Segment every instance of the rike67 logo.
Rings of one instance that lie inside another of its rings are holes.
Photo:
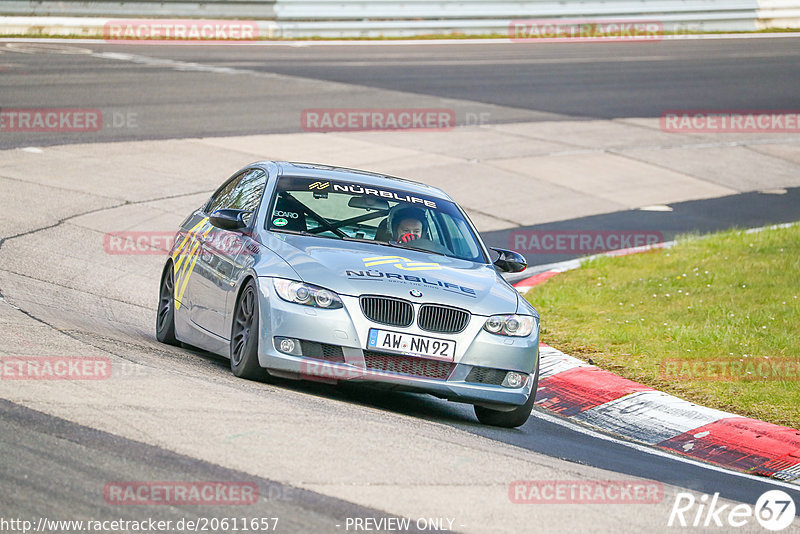
[[[776,532],[784,530],[792,524],[796,513],[796,505],[791,496],[782,490],[769,490],[760,496],[754,506],[747,504],[719,504],[719,492],[712,495],[704,494],[697,498],[692,493],[682,492],[677,494],[667,523],[669,527],[702,527],[707,530],[718,526],[729,532],[732,528],[739,528],[752,523],[753,518],[765,529]]]

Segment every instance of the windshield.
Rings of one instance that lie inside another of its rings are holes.
[[[281,177],[271,202],[271,211],[267,221],[267,228],[272,231],[313,235],[323,238],[365,241],[393,247],[416,249],[470,261],[486,263],[486,258],[476,236],[456,205],[449,201],[394,189],[372,187],[352,182],[342,182],[299,177]]]

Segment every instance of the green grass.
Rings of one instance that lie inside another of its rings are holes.
[[[539,310],[542,320],[542,342],[618,374],[696,403],[800,429],[800,383],[796,363],[800,363],[800,223],[786,228],[770,228],[753,234],[735,230],[708,236],[681,236],[674,248],[615,258],[603,257],[584,263],[580,269],[561,274],[527,292],[527,299]],[[743,370],[724,380],[711,380],[706,373],[665,373],[685,363],[704,365],[708,360],[737,365]],[[778,361],[792,361],[787,369],[794,369],[794,380],[766,370],[764,365]]]

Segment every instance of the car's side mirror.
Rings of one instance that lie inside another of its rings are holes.
[[[252,212],[246,210],[230,209],[221,209],[216,211],[210,216],[209,221],[214,226],[226,230],[240,230],[247,227],[247,223],[244,219],[244,217]]]
[[[494,266],[500,270],[507,273],[514,273],[524,271],[527,267],[527,262],[521,254],[510,250],[495,248],[491,248],[500,255],[498,257],[494,262]]]

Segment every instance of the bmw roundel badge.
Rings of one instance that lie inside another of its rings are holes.
[[[419,298],[420,297],[423,295],[421,291],[415,290],[411,290],[410,293],[411,296]]]

